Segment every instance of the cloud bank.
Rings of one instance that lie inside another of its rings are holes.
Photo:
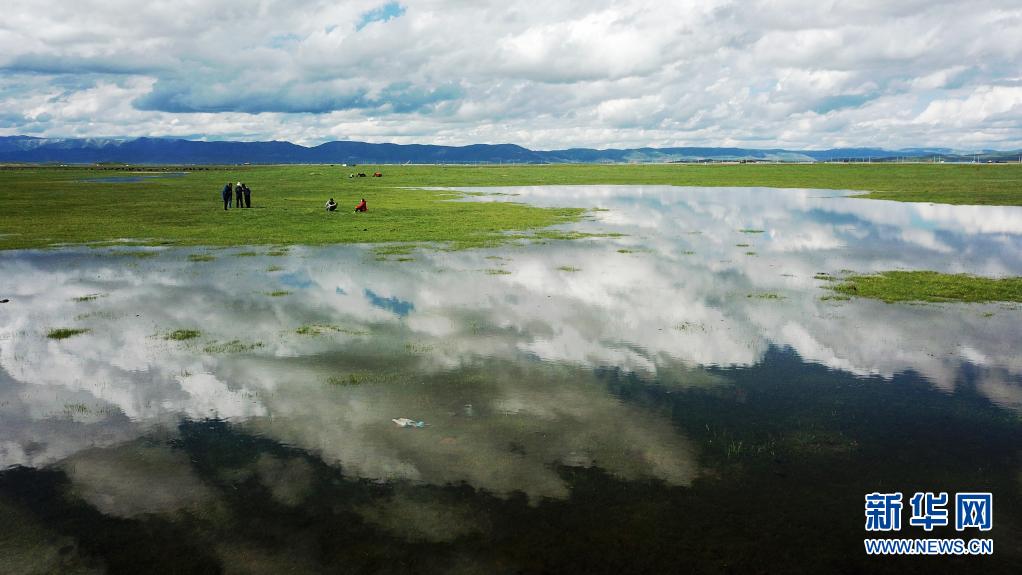
[[[0,25],[0,135],[78,136],[173,136],[251,140],[285,139],[308,145],[336,139],[447,144],[514,142],[534,149],[697,145],[792,148],[941,146],[961,149],[1022,148],[1022,7],[1012,1],[798,2],[791,0],[672,2],[637,0],[533,3],[448,0],[263,1],[256,4],[221,0],[150,3],[141,8],[124,0],[67,2],[11,0]]]

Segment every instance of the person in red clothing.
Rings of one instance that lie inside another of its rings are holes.
[[[366,212],[367,210],[366,200],[362,197],[361,201],[356,207],[354,211],[357,212]]]

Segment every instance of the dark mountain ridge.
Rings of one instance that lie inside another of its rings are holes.
[[[575,148],[559,150],[537,151],[513,144],[477,144],[465,146],[448,146],[421,144],[370,143],[353,141],[334,141],[308,147],[284,141],[250,142],[228,141],[205,141],[169,138],[39,138],[27,136],[0,137],[0,163],[52,163],[75,164],[114,163],[147,164],[298,164],[492,163],[620,163],[742,161],[750,162],[893,161],[901,159],[921,161],[1020,161],[1020,151],[996,151],[966,152],[940,148],[916,148],[900,150],[886,150],[879,148],[853,148],[818,150],[754,149],[728,147],[691,147],[608,149]]]

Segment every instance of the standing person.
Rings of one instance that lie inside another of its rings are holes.
[[[251,191],[247,184],[243,184],[243,188],[245,204],[245,208],[251,208]]]
[[[243,200],[243,184],[239,181],[235,186],[235,201],[236,207],[240,208],[244,207]]]
[[[225,184],[225,185],[222,191],[222,197],[224,205],[224,211],[228,210],[231,206],[232,197],[233,195],[232,184],[229,182]]]

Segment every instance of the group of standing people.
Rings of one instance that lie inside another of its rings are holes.
[[[229,182],[224,186],[222,193],[222,197],[224,204],[224,211],[228,210],[232,205],[232,196],[234,199],[235,208],[251,208],[251,191],[246,184],[239,181],[236,185]]]

